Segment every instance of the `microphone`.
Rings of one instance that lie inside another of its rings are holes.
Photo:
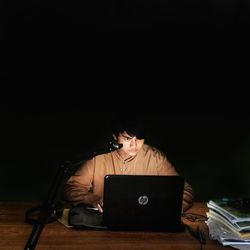
[[[119,143],[115,141],[112,141],[109,143],[111,147],[110,146],[111,150],[111,151],[122,148],[123,146],[123,144],[119,144]]]
[[[123,144],[119,144],[118,142],[114,141],[110,141],[107,147],[103,148],[104,149],[97,150],[92,153],[91,158],[95,156],[108,153],[119,149],[122,148]]]

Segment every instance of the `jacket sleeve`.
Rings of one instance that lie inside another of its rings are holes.
[[[193,204],[194,200],[194,196],[192,188],[190,184],[185,180],[184,186],[183,201],[182,206],[182,210],[183,212],[190,208]],[[163,155],[163,159],[161,163],[159,168],[160,172],[160,174],[165,175],[179,175],[175,168],[169,161],[166,156]]]
[[[185,181],[184,186],[183,203],[182,208],[183,212],[184,212],[192,206],[194,201],[194,196],[192,188],[188,183],[189,182]]]
[[[69,202],[74,204],[83,203],[89,203],[88,198],[89,194],[91,193],[92,187],[94,168],[94,161],[95,160],[91,159],[82,164],[78,170],[68,179],[64,185],[63,192],[63,196],[65,200]]]

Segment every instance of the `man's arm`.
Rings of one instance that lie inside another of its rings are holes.
[[[186,181],[185,180],[184,186],[183,201],[182,206],[182,210],[183,212],[190,208],[193,204],[194,200],[194,196],[192,188],[188,182]],[[160,169],[160,174],[167,175],[179,175],[174,166],[170,163],[166,157],[163,158],[165,158],[162,163]]]
[[[185,181],[184,186],[183,202],[182,207],[183,212],[190,208],[193,205],[194,199],[193,191],[191,186]]]
[[[87,161],[77,170],[75,174],[70,177],[66,183],[65,182],[63,193],[64,191],[64,196],[65,200],[75,205],[81,203],[95,205],[101,203],[101,197],[98,196],[92,192],[93,173],[94,171],[94,161],[92,160],[88,160],[90,161]]]

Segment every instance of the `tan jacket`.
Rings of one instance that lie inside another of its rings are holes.
[[[85,162],[76,172],[73,176],[71,176],[65,185],[64,193],[67,201],[74,203],[88,203],[88,199],[83,196],[91,192],[102,198],[103,197],[104,183],[104,179],[105,175],[110,174],[139,175],[179,175],[178,173],[168,160],[164,154],[155,148],[148,145],[144,144],[137,155],[126,160],[123,160],[117,150],[106,154],[99,155]],[[187,210],[193,203],[193,192],[191,186],[185,181],[183,201],[183,211]]]

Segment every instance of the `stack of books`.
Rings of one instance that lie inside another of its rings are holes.
[[[208,220],[206,222],[209,228],[209,233],[211,238],[220,242],[224,246],[231,246],[235,248],[243,250],[250,249],[250,199],[233,199],[224,198],[211,200],[207,203],[209,210],[207,214]]]

